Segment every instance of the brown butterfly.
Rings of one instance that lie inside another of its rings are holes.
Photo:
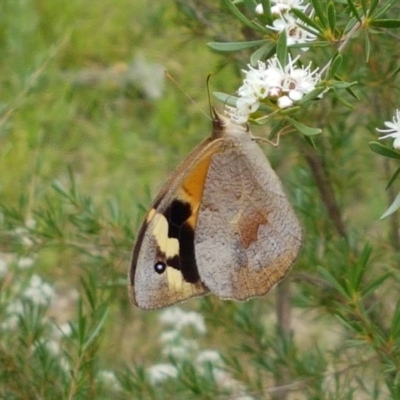
[[[282,188],[281,183],[248,128],[234,123],[227,118],[214,111],[213,128],[211,137],[203,141],[174,172],[156,198],[139,231],[133,253],[129,275],[129,291],[132,302],[143,309],[159,309],[196,296],[212,292],[222,299],[245,300],[252,297],[265,295],[277,282],[283,279],[298,256],[302,243],[302,231],[301,226]]]

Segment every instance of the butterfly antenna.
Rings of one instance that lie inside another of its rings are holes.
[[[209,112],[212,119],[213,112],[213,108],[211,104],[211,99],[209,83],[210,84],[211,75],[210,73],[207,77],[206,83],[207,91],[208,100],[209,106]]]
[[[189,100],[199,111],[209,119],[210,119],[210,116],[205,113],[204,111],[198,104],[182,87],[179,83],[179,82],[174,79],[166,69],[164,72],[167,78],[175,84],[179,89]],[[208,86],[207,84],[207,88],[208,90]],[[208,84],[208,79],[207,82]],[[209,91],[208,94],[209,96]]]

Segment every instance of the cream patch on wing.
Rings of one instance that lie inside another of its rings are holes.
[[[184,281],[182,273],[178,270],[172,267],[168,266],[166,271],[167,277],[168,287],[170,291],[174,291],[178,293],[183,297],[191,297],[194,292],[193,288],[193,284]]]
[[[147,221],[151,221],[152,227],[151,233],[154,237],[158,247],[159,247],[160,251],[164,253],[167,259],[179,255],[179,243],[178,239],[174,238],[169,238],[168,235],[169,228],[167,219],[164,215],[157,213],[153,208],[147,217]]]

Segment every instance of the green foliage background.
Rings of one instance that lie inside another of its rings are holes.
[[[380,222],[379,218],[396,193],[384,193],[385,186],[396,164],[369,151],[368,142],[376,139],[375,127],[381,127],[398,105],[398,82],[398,32],[387,34],[383,31],[370,37],[370,58],[365,60],[365,30],[354,37],[345,51],[339,75],[348,82],[358,81],[355,91],[359,100],[345,94],[353,109],[328,96],[302,113],[299,120],[324,131],[315,140],[315,150],[298,134],[284,136],[278,149],[264,146],[270,160],[277,171],[304,226],[305,238],[302,254],[285,284],[265,297],[243,303],[223,302],[212,296],[188,301],[181,307],[199,312],[205,319],[208,333],[198,338],[200,348],[217,350],[223,356],[225,372],[244,385],[239,394],[218,384],[210,364],[209,374],[200,374],[189,360],[169,360],[161,354],[159,312],[143,312],[128,303],[126,276],[132,246],[141,218],[163,181],[194,146],[210,133],[210,122],[200,110],[208,110],[206,76],[212,72],[211,89],[232,94],[240,84],[240,69],[246,66],[248,54],[222,55],[211,52],[205,43],[213,40],[232,41],[250,37],[221,4],[210,2],[148,2],[143,0],[82,2],[77,0],[3,0],[0,4],[0,256],[8,265],[7,273],[0,277],[0,321],[7,321],[9,309],[34,273],[53,286],[60,301],[38,306],[23,298],[23,311],[14,327],[0,327],[0,397],[5,399],[102,398],[184,399],[248,398],[333,399],[400,398],[398,378],[400,365],[399,340],[400,325],[398,249],[400,244],[397,215]],[[134,60],[141,57],[166,69],[196,102],[194,106],[176,85],[167,80],[161,98],[151,99],[135,80],[126,79]],[[145,369],[162,362],[172,362],[179,371],[177,378],[152,386]],[[57,356],[44,347],[53,326],[69,323],[72,333],[60,337]],[[99,371],[112,371],[119,385],[115,386],[100,378]],[[322,49],[308,57],[329,60],[329,50]],[[23,258],[35,260],[32,269],[23,269],[17,261]],[[265,134],[266,127],[256,129],[256,134]],[[64,370],[59,359],[68,359]]]

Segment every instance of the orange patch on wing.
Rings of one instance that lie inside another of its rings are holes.
[[[197,219],[204,188],[205,182],[207,175],[212,156],[215,152],[210,152],[204,155],[200,161],[195,165],[190,173],[186,177],[180,189],[179,196],[180,199],[189,203],[191,207],[192,212],[190,217],[188,218],[187,222],[194,230],[196,225]]]
[[[245,250],[249,247],[251,243],[258,241],[258,230],[260,225],[268,225],[268,219],[266,215],[262,212],[254,208],[249,208],[251,209],[244,210],[239,219],[238,224],[241,241]]]

